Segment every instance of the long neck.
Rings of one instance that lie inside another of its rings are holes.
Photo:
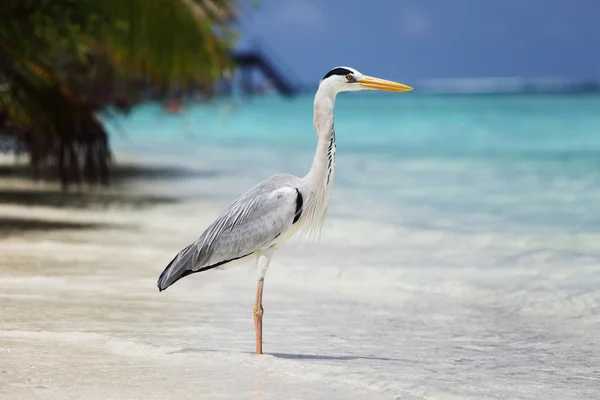
[[[334,125],[334,116],[335,92],[331,91],[326,88],[321,87],[317,92],[314,103],[314,124],[318,139],[317,146],[311,169],[303,179],[305,183],[308,196],[305,208],[309,224],[317,226],[323,222],[330,199],[334,181],[336,148]]]

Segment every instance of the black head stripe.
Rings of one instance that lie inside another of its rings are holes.
[[[329,71],[323,78],[324,79],[325,79],[333,75],[337,75],[344,76],[348,74],[354,74],[354,71],[349,70],[345,68],[339,67],[338,67]]]

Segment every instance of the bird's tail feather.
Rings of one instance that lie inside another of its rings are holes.
[[[193,270],[192,270],[196,263],[198,250],[196,244],[191,244],[179,252],[171,262],[167,266],[158,279],[157,286],[160,291],[164,290],[180,279],[194,272]]]

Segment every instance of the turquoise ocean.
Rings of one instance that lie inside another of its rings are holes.
[[[335,189],[331,211],[334,215],[348,213],[410,226],[472,231],[525,231],[556,230],[574,232],[600,231],[600,95],[505,94],[447,95],[353,93],[338,95],[335,118],[338,152]],[[230,176],[232,184],[198,185],[179,185],[176,190],[187,196],[206,195],[233,198],[260,180],[277,173],[305,174],[311,163],[316,140],[312,123],[312,93],[290,99],[272,96],[243,99],[225,98],[206,104],[192,104],[181,114],[167,115],[158,104],[143,105],[111,125],[113,149],[117,152],[142,155]]]

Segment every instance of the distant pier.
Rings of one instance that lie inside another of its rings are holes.
[[[257,89],[252,80],[252,72],[256,70],[260,71],[268,81],[282,95],[289,97],[296,95],[298,93],[298,89],[280,69],[276,68],[275,63],[266,56],[264,52],[256,50],[250,51],[242,51],[234,52],[231,56],[237,68],[241,74],[241,89],[244,94],[252,94],[256,93]]]

